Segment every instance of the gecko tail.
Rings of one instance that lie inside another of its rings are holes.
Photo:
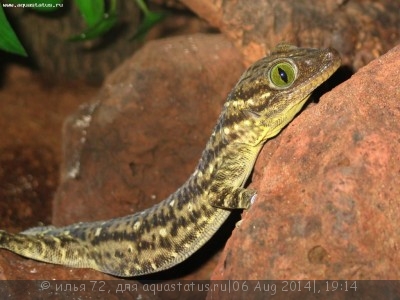
[[[53,236],[39,233],[42,232],[39,228],[34,228],[21,233],[13,234],[0,229],[0,248],[9,250],[24,257],[44,262],[63,265],[80,268],[93,268],[95,264],[86,247],[79,240],[67,235],[63,236]]]

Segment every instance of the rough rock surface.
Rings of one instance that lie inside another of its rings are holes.
[[[253,62],[266,53],[280,41],[287,41],[299,46],[316,47],[324,47],[331,46],[337,49],[342,55],[344,64],[357,69],[392,48],[398,43],[400,37],[399,18],[400,2],[389,0],[378,1],[368,0],[357,0],[345,1],[341,0],[309,1],[255,0],[251,1],[243,0],[226,1],[216,0],[181,0],[187,6],[200,16],[221,30],[237,47],[242,52],[247,63]]]
[[[61,134],[62,125],[66,117],[74,111],[78,105],[92,98],[96,93],[96,88],[76,82],[67,82],[63,81],[57,85],[49,85],[47,81],[41,79],[38,74],[20,66],[6,68],[0,63],[0,126],[1,130],[0,137],[0,228],[15,232],[43,223],[51,223],[52,200],[59,181],[59,169],[61,158]]]
[[[80,221],[92,221],[126,215],[141,210],[161,201],[183,183],[194,169],[219,114],[228,93],[243,71],[239,55],[231,43],[220,35],[196,35],[161,40],[150,43],[119,68],[109,77],[99,95],[91,105],[84,107],[77,115],[70,118],[65,127],[65,154],[61,183],[56,195],[53,216],[53,223],[58,226]]]
[[[38,222],[50,222],[51,218],[51,202],[53,195],[58,183],[58,165],[54,154],[49,147],[41,145],[29,145],[24,144],[5,147],[0,147],[0,228],[7,228],[17,232],[36,224],[32,219]],[[34,208],[41,207],[40,211]]]
[[[253,188],[258,189],[258,199],[249,211],[243,214],[243,221],[239,229],[235,229],[222,254],[211,279],[298,279],[400,279],[399,262],[400,216],[400,123],[399,90],[400,74],[400,46],[391,51],[363,68],[350,79],[320,99],[319,104],[305,110],[275,139],[271,141],[264,147],[256,164]],[[219,299],[225,295],[209,294],[210,297]]]

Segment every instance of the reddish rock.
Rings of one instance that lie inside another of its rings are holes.
[[[8,230],[17,232],[42,222],[49,222],[51,219],[51,206],[53,195],[58,183],[58,172],[56,156],[48,147],[41,145],[31,145],[23,144],[4,147],[0,147],[0,228],[7,228]]]
[[[398,87],[400,79],[400,46],[361,69],[349,80],[321,98],[319,104],[305,110],[276,138],[271,141],[264,147],[256,164],[252,187],[258,190],[258,197],[254,205],[244,214],[240,228],[235,229],[212,276],[213,280],[230,279],[396,279],[400,278],[400,256],[399,252],[400,228],[399,218],[400,212],[400,111],[399,107],[400,91]],[[221,299],[224,295],[213,293],[209,297]]]
[[[344,63],[357,69],[387,51],[398,43],[400,35],[399,25],[400,19],[400,2],[388,0],[379,1],[367,0],[340,1],[336,0],[320,1],[307,1],[257,0],[249,1],[245,0],[225,1],[206,0],[202,1],[194,0],[182,0],[182,2],[199,15],[218,28],[235,43],[236,47],[241,50],[246,61],[250,63],[260,58],[279,42],[286,41],[299,46],[316,47],[332,46],[342,54]]]
[[[65,117],[76,109],[79,104],[92,98],[95,93],[95,89],[81,83],[63,81],[56,84],[50,84],[44,80],[36,73],[21,66],[5,67],[0,61],[0,86],[0,97],[1,101],[0,112],[0,228],[15,232],[44,223],[51,223],[52,200],[59,181],[59,169],[61,158],[61,138],[60,134]]]
[[[219,114],[228,93],[243,71],[239,54],[231,44],[220,35],[196,35],[168,39],[151,42],[113,73],[109,77],[92,105],[83,107],[79,113],[68,120],[64,129],[65,152],[64,165],[62,169],[62,181],[56,195],[52,222],[58,226],[80,221],[92,221],[126,215],[141,210],[161,201],[183,183],[194,169]]]

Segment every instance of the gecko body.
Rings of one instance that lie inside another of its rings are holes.
[[[333,74],[340,64],[339,54],[333,49],[326,50],[299,48],[286,44],[279,44],[270,55],[254,63],[241,77],[229,95],[198,164],[194,172],[180,188],[160,203],[143,211],[134,214],[105,221],[75,224],[63,227],[36,227],[17,234],[0,231],[0,248],[4,248],[26,257],[45,262],[81,268],[90,268],[117,276],[126,277],[137,276],[156,272],[167,269],[185,260],[209,240],[227,218],[233,209],[248,209],[256,195],[255,191],[245,188],[244,185],[253,167],[259,151],[266,141],[276,135],[295,117],[309,97],[312,91]]]

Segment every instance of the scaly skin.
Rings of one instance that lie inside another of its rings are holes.
[[[231,209],[247,209],[255,198],[256,192],[243,187],[252,169],[258,153],[265,142],[279,133],[282,128],[292,120],[302,107],[312,91],[329,77],[340,66],[340,58],[335,50],[304,49],[280,43],[274,50],[271,55],[256,62],[244,73],[229,95],[216,125],[194,172],[179,189],[162,202],[144,211],[120,218],[90,223],[79,223],[61,228],[49,227],[37,227],[14,235],[0,230],[0,247],[30,258],[51,263],[82,268],[91,268],[117,276],[129,277],[152,273],[169,268],[185,260],[209,240],[230,214]]]

